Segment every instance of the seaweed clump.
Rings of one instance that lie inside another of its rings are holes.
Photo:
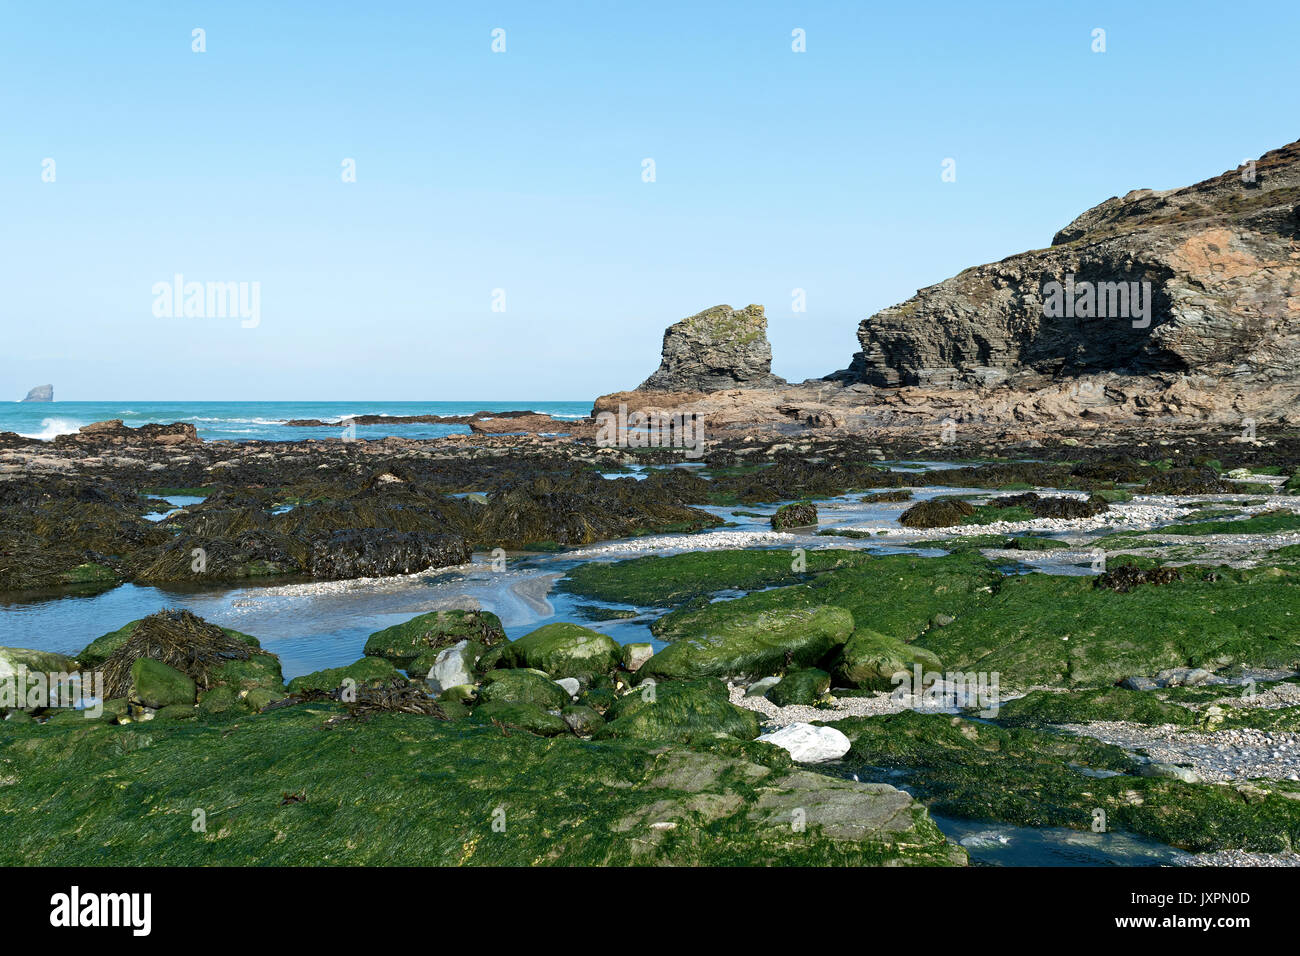
[[[1111,590],[1121,593],[1127,593],[1140,585],[1164,585],[1182,580],[1182,574],[1175,568],[1161,567],[1142,569],[1130,564],[1126,564],[1103,573],[1094,580],[1094,587]]]
[[[976,513],[976,508],[967,501],[951,499],[935,499],[920,502],[903,512],[899,519],[900,524],[906,527],[919,528],[935,528],[952,526],[961,524],[963,519]]]
[[[189,676],[201,690],[211,688],[213,671],[231,660],[247,660],[254,653],[266,653],[186,610],[180,609],[164,609],[140,621],[131,632],[129,637],[107,657],[103,666],[105,700],[127,696],[133,684],[132,666],[139,658],[147,658],[164,664]]]

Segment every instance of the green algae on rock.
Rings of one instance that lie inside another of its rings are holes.
[[[612,672],[618,665],[622,656],[620,646],[606,635],[570,622],[555,622],[541,627],[504,646],[499,659],[500,666],[517,668],[524,667],[543,671],[552,678],[581,677]]]
[[[901,671],[910,674],[918,664],[926,674],[939,672],[942,666],[940,658],[931,651],[867,629],[858,629],[840,651],[834,666],[836,677],[850,686],[876,690],[891,690],[895,685],[892,678]]]
[[[597,737],[625,737],[639,739],[684,742],[723,734],[743,740],[752,740],[759,735],[759,719],[756,713],[729,703],[726,685],[720,679],[707,678],[702,680],[665,682],[658,684],[645,684],[618,699],[608,713],[609,722],[597,730]]]
[[[848,639],[853,630],[853,616],[841,607],[821,607],[772,610],[730,617],[722,627],[687,639],[680,639],[657,653],[638,670],[639,676],[672,679],[688,679],[708,676],[753,679],[771,675],[786,667],[803,667],[815,665]]]
[[[407,621],[373,633],[366,642],[363,652],[366,656],[381,657],[404,669],[411,666],[417,658],[431,650],[437,651],[465,640],[475,641],[489,647],[507,642],[505,632],[498,617],[488,611],[442,610],[422,614]]]
[[[344,681],[351,680],[357,685],[379,685],[390,681],[402,679],[402,675],[392,663],[386,659],[377,657],[363,657],[352,664],[342,667],[328,668],[293,678],[287,685],[288,693],[300,693],[308,691],[333,691],[344,685]]]
[[[194,705],[196,697],[195,682],[185,674],[161,662],[142,657],[136,659],[131,666],[132,698],[147,707],[159,709],[178,704]]]
[[[945,840],[921,806],[896,789],[780,770],[734,755],[669,749],[632,740],[583,741],[568,734],[549,740],[476,721],[442,721],[411,714],[378,714],[366,721],[329,722],[345,710],[338,704],[321,702],[287,707],[239,720],[181,720],[119,726],[81,721],[71,725],[0,723],[0,763],[10,781],[0,791],[0,815],[11,824],[0,853],[4,865],[208,865],[259,862],[269,865],[475,865],[769,865],[947,865],[965,862],[965,853]],[[195,808],[206,811],[207,830],[196,833],[191,826]],[[104,780],[130,781],[106,797]],[[799,807],[805,808],[806,827],[791,826]],[[285,805],[284,793],[301,794],[301,800]]]
[[[768,700],[780,707],[795,705],[809,706],[814,704],[830,691],[831,681],[831,674],[819,668],[804,668],[789,672],[776,684],[767,691],[765,695]]]
[[[532,705],[546,710],[557,710],[572,702],[569,693],[557,684],[547,675],[539,670],[518,668],[488,671],[484,676],[484,683],[480,693],[480,699],[485,702],[491,702]]]

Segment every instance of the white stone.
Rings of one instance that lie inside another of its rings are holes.
[[[792,723],[772,733],[759,736],[758,740],[770,743],[785,749],[797,763],[815,763],[839,759],[850,751],[851,742],[842,732],[832,727],[816,726],[806,723]]]
[[[468,659],[471,655],[467,653],[468,640],[463,640],[441,651],[437,656],[425,679],[432,692],[439,693],[451,687],[473,683],[472,660]]]
[[[561,687],[572,697],[577,695],[580,690],[580,682],[575,678],[569,677],[559,679],[554,682]]]

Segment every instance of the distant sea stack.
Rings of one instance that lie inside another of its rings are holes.
[[[1300,386],[1300,145],[1300,141],[1265,154],[1258,160],[1189,187],[1165,191],[1137,190],[1089,209],[1055,235],[1051,246],[966,270],[862,321],[857,334],[861,348],[848,368],[827,379],[877,386],[918,386],[943,389],[1008,385],[1034,389],[1054,380],[1101,372],[1161,378],[1193,374],[1247,388]]]
[[[664,333],[661,364],[658,369],[638,388],[642,391],[716,391],[728,389],[773,387],[784,385],[784,380],[771,374],[772,350],[767,338],[767,326],[763,305],[751,305],[740,311],[725,305],[719,305],[686,318],[670,326]]]
[[[49,384],[37,386],[31,389],[25,398],[20,401],[24,402],[53,402],[53,386]]]

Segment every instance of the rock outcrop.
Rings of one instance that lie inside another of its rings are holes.
[[[1107,372],[1171,379],[1190,373],[1250,389],[1278,386],[1300,388],[1300,145],[1300,141],[1265,154],[1254,164],[1178,190],[1137,190],[1091,208],[1055,235],[1051,246],[964,271],[862,321],[858,334],[861,348],[849,368],[827,379],[881,386],[976,388],[1005,384],[1033,390],[1065,377]]]
[[[38,385],[30,390],[22,402],[53,402],[53,387],[51,383],[44,385]]]
[[[763,306],[751,305],[742,310],[734,310],[728,305],[718,305],[677,322],[664,332],[661,366],[640,386],[639,390],[672,391],[716,391],[725,389],[774,387],[785,384],[783,380],[771,374],[771,347],[766,335],[767,325]]]

